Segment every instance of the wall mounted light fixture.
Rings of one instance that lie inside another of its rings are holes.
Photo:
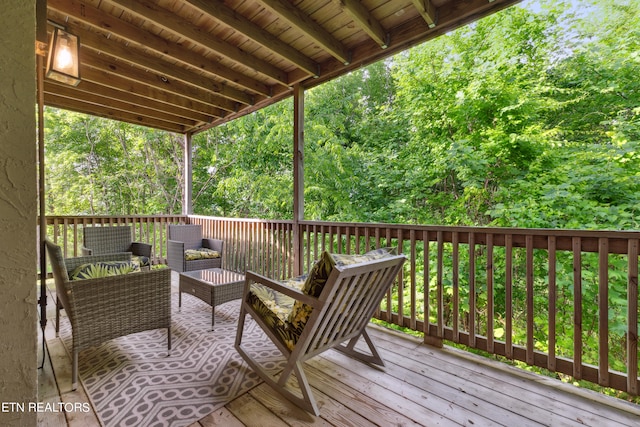
[[[46,77],[69,85],[76,86],[80,83],[79,56],[79,46],[80,44],[78,36],[72,34],[61,28],[54,27],[50,42],[46,70]]]

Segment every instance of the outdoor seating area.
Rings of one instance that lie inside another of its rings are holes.
[[[544,377],[489,359],[448,347],[440,348],[425,345],[420,339],[371,324],[367,331],[386,364],[384,370],[376,369],[334,350],[329,350],[306,361],[304,367],[311,391],[317,400],[320,416],[312,415],[284,399],[264,382],[233,398],[214,412],[192,423],[193,427],[256,425],[285,426],[316,423],[338,426],[349,424],[359,425],[524,426],[558,425],[575,426],[635,426],[640,413],[636,405]],[[91,405],[84,386],[70,392],[69,356],[61,342],[55,335],[54,326],[50,324],[46,330],[47,350],[50,354],[43,369],[39,370],[39,401],[48,403],[61,402]],[[39,414],[38,425],[81,427],[101,426],[94,410],[86,412],[49,412]],[[172,295],[177,296],[179,274],[172,271]],[[210,307],[201,302],[200,317],[206,325]],[[231,312],[239,308],[237,300],[224,305]],[[203,327],[203,334],[210,334],[208,327]],[[228,320],[234,325],[238,321],[235,317]],[[368,347],[358,344],[357,348],[364,350]],[[226,350],[235,353],[235,348]]]

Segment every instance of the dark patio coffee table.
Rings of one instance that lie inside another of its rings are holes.
[[[212,307],[212,318],[211,325],[213,330],[215,322],[215,306],[219,305],[232,300],[242,298],[245,276],[235,272],[219,268],[212,268],[201,270],[182,272],[179,276],[179,307],[181,307],[182,295],[183,292],[195,296]]]

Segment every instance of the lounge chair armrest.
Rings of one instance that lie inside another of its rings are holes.
[[[150,259],[151,255],[152,245],[150,244],[145,243],[141,242],[132,242],[131,247],[131,252],[135,255],[149,257]]]
[[[295,288],[284,285],[267,277],[251,271],[247,271],[245,274],[245,283],[244,296],[246,296],[248,292],[251,283],[257,283],[279,292],[315,308],[320,306],[323,304],[317,298],[307,294]]]
[[[204,238],[203,237],[202,242],[203,247],[217,251],[221,254],[222,254],[224,243],[224,241],[217,239],[208,238]]]

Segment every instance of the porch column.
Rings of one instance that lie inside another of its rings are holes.
[[[294,277],[303,274],[303,256],[302,235],[299,222],[304,220],[304,90],[298,83],[294,87],[294,119],[293,164],[293,222],[294,262]]]
[[[183,192],[182,215],[189,215],[193,213],[192,198],[192,133],[185,133],[184,138],[183,181]]]

